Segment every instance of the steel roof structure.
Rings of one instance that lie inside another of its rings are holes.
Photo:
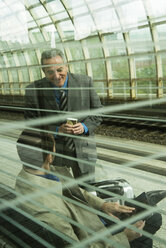
[[[120,98],[124,99],[161,98],[165,95],[166,75],[166,4],[165,0],[76,0],[0,0],[1,15],[0,36],[0,94],[5,95],[23,95],[25,86],[31,82],[43,77],[40,65],[40,56],[42,51],[48,48],[55,47],[62,49],[64,52],[71,72],[87,74],[93,78],[96,89],[100,96],[110,99]]]

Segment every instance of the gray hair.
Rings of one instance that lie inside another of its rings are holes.
[[[67,62],[66,61],[65,57],[63,53],[60,49],[52,49],[44,51],[43,51],[41,55],[41,65],[43,65],[43,60],[45,59],[49,59],[53,58],[57,56],[60,56],[62,58],[63,62]]]

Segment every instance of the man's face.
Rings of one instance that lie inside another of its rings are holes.
[[[62,87],[63,86],[67,76],[68,69],[66,65],[63,65],[64,62],[60,56],[58,56],[48,59],[44,59],[43,61],[43,65],[51,65],[47,67],[43,67],[43,70],[47,79],[56,86],[58,87]],[[60,64],[62,65],[59,65]]]

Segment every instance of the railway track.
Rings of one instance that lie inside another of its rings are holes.
[[[106,161],[110,163],[119,164],[124,166],[129,163],[133,163],[132,167],[134,168],[153,173],[166,176],[166,156],[165,157],[163,153],[161,156],[151,159],[148,162],[146,158],[155,156],[155,154],[160,152],[162,151],[166,154],[166,150],[164,146],[162,146],[151,144],[144,144],[146,145],[146,149],[142,146],[142,142],[140,146],[140,142],[136,141],[132,141],[132,146],[130,140],[130,144],[126,139],[115,138],[115,136],[112,143],[112,138],[104,136],[98,135],[97,136],[96,134],[98,159],[102,161]],[[0,138],[16,141],[21,131],[20,129],[12,131],[11,129],[9,132],[5,133],[0,132]],[[3,125],[7,124],[5,120],[1,120],[0,125],[3,124]],[[116,142],[115,141],[118,140],[118,143]],[[139,161],[143,160],[143,162]],[[145,157],[145,162],[144,160]]]
[[[126,115],[109,115],[109,117],[104,117],[103,120],[103,124],[107,126],[113,125],[120,126],[124,126],[130,128],[132,127],[140,129],[145,129],[145,128],[151,131],[158,130],[156,131],[166,132],[166,120],[164,117],[160,118],[151,116],[151,117],[142,116]]]
[[[162,118],[158,118],[151,116],[151,117],[127,115],[109,115],[109,117],[105,116],[104,115],[103,122],[97,130],[96,133],[100,135],[115,137],[124,138],[132,140],[136,140],[146,142],[163,145],[166,145],[166,119]]]

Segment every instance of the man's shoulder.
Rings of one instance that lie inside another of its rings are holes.
[[[70,72],[69,77],[72,79],[83,81],[86,81],[89,80],[87,81],[91,80],[91,77],[83,74],[79,74],[71,73]]]
[[[42,79],[37,80],[32,83],[30,83],[30,84],[25,87],[27,88],[31,88],[44,87],[46,82],[46,78],[42,78]]]

